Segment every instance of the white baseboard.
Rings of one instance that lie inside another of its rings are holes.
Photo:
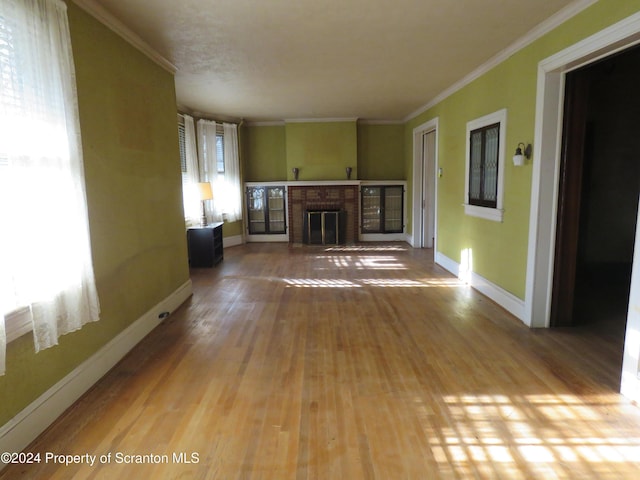
[[[286,234],[256,234],[246,235],[246,243],[275,243],[279,242],[281,243],[285,243],[289,241],[289,235],[285,233]]]
[[[223,237],[223,246],[224,248],[241,245],[244,243],[244,239],[242,235],[234,235],[236,236]]]
[[[517,318],[524,322],[524,301],[507,291],[474,272],[463,272],[459,263],[456,262],[440,252],[435,252],[435,263],[440,265],[457,277],[462,279],[475,289],[495,302]]]
[[[0,428],[0,452],[20,452],[27,446],[90,388],[112,368],[135,346],[162,321],[161,315],[165,312],[171,313],[192,295],[192,282],[188,280],[170,295],[147,312],[79,366],[45,392],[8,422]],[[4,463],[0,462],[0,470],[4,467]]]
[[[362,232],[359,236],[359,241],[366,242],[390,242],[403,241],[408,243],[408,235],[404,233],[398,233],[376,234],[362,234]]]

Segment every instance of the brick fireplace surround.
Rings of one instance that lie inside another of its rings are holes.
[[[357,238],[359,213],[358,209],[359,201],[358,197],[359,187],[358,183],[328,182],[297,182],[288,186],[288,194],[289,216],[288,220],[289,228],[289,244],[303,243],[303,223],[306,210],[328,210],[341,209],[346,212],[346,244],[354,243]]]

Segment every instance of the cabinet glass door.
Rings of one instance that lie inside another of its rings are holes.
[[[403,186],[388,186],[384,188],[384,231],[388,233],[395,233],[403,231]]]
[[[268,207],[267,211],[268,217],[268,229],[269,233],[286,233],[285,202],[284,187],[269,187],[267,190],[267,195]]]
[[[249,234],[282,234],[286,233],[286,191],[284,186],[252,186],[246,188],[246,200],[248,215],[248,226]]]
[[[247,203],[248,209],[249,231],[250,234],[265,233],[267,228],[264,197],[265,193],[265,189],[262,187],[249,187],[247,190]]]
[[[381,198],[381,187],[362,187],[362,230],[364,232],[380,232],[381,228],[381,213],[382,209]]]
[[[362,222],[361,233],[402,233],[404,229],[404,215],[403,211],[404,207],[404,185],[382,185],[378,186],[364,186],[361,190]]]

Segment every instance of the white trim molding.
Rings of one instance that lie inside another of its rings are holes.
[[[499,305],[513,315],[522,321],[524,317],[524,301],[478,274],[472,271],[467,271],[457,262],[440,252],[435,252],[435,263],[441,266],[454,275]]]
[[[33,324],[31,318],[29,307],[23,307],[7,314],[4,317],[5,322],[6,340],[7,344],[28,333],[33,330]]]
[[[166,298],[157,304],[88,359],[59,381],[0,428],[0,452],[19,452],[27,446],[113,367],[166,317],[166,313],[172,313],[192,295],[192,281],[188,280]],[[4,464],[0,462],[0,470]]]
[[[300,118],[284,119],[285,123],[329,123],[352,122],[357,122],[359,118],[355,117],[348,117],[344,118],[338,117],[333,117],[329,118]]]
[[[435,155],[433,168],[433,172],[427,172],[426,175],[433,174],[433,194],[431,197],[433,200],[433,205],[426,205],[426,199],[425,204],[426,208],[432,208],[434,216],[434,251],[436,250],[437,242],[437,220],[438,178],[436,174],[439,168],[438,152],[439,146],[439,116],[419,125],[413,129],[413,161],[412,204],[412,231],[409,242],[413,248],[422,248],[423,217],[422,213],[424,192],[422,167],[422,157],[423,153],[422,136],[431,132],[435,132]]]
[[[233,236],[223,237],[223,248],[226,249],[226,248],[241,245],[245,243],[242,235],[235,235]]]
[[[286,124],[284,120],[274,120],[270,121],[246,121],[243,126],[252,127],[258,127],[281,126],[285,126]]]
[[[640,11],[600,31],[540,62],[538,68],[531,202],[526,279],[524,322],[531,327],[549,327],[552,296],[559,178],[561,154],[564,94],[566,73],[639,44],[640,40]],[[638,360],[640,356],[640,317],[638,296],[634,290],[640,267],[637,253],[640,221],[640,215],[636,221],[636,247],[633,263],[632,285],[627,320],[620,389],[621,394],[635,401],[640,401],[640,384]]]
[[[531,327],[549,327],[553,279],[559,174],[560,165],[565,76],[568,72],[640,43],[640,13],[637,13],[541,61],[538,66],[536,102],[531,201],[526,279],[525,314],[524,322]]]

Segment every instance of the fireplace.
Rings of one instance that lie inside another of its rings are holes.
[[[358,206],[358,182],[331,181],[301,182],[288,185],[289,220],[289,243],[316,243],[323,244],[336,243],[345,244],[354,243],[357,239],[359,213]],[[317,225],[321,232],[323,217],[325,229],[324,238],[317,233],[310,237],[308,229],[309,225]],[[327,227],[332,225],[339,242],[326,240],[333,240],[333,236],[327,237]],[[335,226],[337,220],[337,229]]]
[[[312,210],[306,210],[303,225],[303,243],[308,244],[335,245],[344,244],[346,239],[345,230],[346,211],[337,209],[325,210]]]

